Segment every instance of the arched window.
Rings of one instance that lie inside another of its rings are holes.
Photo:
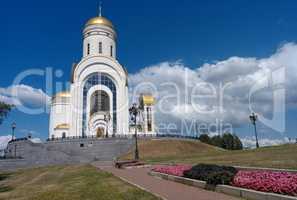
[[[99,54],[102,54],[102,42],[99,42]]]
[[[148,131],[151,132],[152,130],[152,121],[151,108],[149,107],[147,107],[147,119]]]
[[[110,49],[110,56],[113,57],[113,46],[111,44]]]
[[[108,94],[104,91],[100,90],[98,90],[94,92],[91,97],[91,110],[90,115],[91,117],[94,113],[101,112],[109,112],[110,108],[110,102]]]
[[[64,131],[62,134],[62,139],[65,139],[66,137],[66,133]]]
[[[87,55],[91,54],[90,53],[90,44],[88,42],[87,47]]]

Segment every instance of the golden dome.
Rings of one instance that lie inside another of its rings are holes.
[[[101,16],[96,17],[92,18],[86,23],[86,26],[93,25],[103,25],[107,26],[111,28],[115,28],[114,27],[112,23],[112,22],[105,18]]]
[[[144,105],[154,105],[155,103],[155,98],[153,96],[149,95],[142,95],[142,100]]]
[[[61,124],[57,125],[55,129],[69,129],[70,128],[69,124],[63,123],[65,124]]]
[[[63,97],[70,98],[71,96],[70,92],[66,91],[62,91],[64,92],[60,92],[55,95],[54,98],[59,97]]]

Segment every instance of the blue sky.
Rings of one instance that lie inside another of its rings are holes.
[[[128,0],[124,1],[106,0],[103,4],[103,15],[113,22],[118,32],[118,59],[126,67],[130,73],[138,73],[142,68],[164,62],[174,62],[180,59],[186,67],[194,69],[206,63],[210,63],[220,60],[225,60],[233,56],[246,57],[265,58],[274,54],[279,47],[288,42],[295,42],[297,38],[297,2],[288,0],[277,1],[227,0],[212,0],[208,1],[188,0],[183,1],[167,0],[136,1]],[[98,1],[93,0],[83,1],[59,1],[55,0],[47,1],[39,1],[27,0],[25,1],[2,1],[0,9],[0,22],[2,31],[0,33],[0,49],[1,71],[0,87],[5,88],[11,85],[13,80],[17,74],[29,68],[42,68],[50,67],[63,70],[64,75],[56,81],[68,81],[72,63],[80,60],[82,52],[81,46],[82,38],[81,32],[86,21],[97,14]],[[9,127],[12,121],[16,121],[18,125],[17,134],[22,137],[28,131],[34,131],[38,137],[46,138],[48,133],[48,118],[47,114],[37,115],[27,115],[14,110],[5,122],[0,127],[0,135],[7,135],[11,132]],[[292,109],[287,112],[288,121],[285,135],[296,138],[295,129],[296,110]],[[45,89],[45,79],[33,77],[25,80],[24,84],[37,88]],[[249,125],[238,129],[243,134],[249,132]]]

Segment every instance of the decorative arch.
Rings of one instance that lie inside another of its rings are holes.
[[[117,93],[116,86],[114,82],[110,76],[104,73],[97,72],[90,74],[85,80],[83,86],[83,113],[82,120],[82,136],[84,137],[86,136],[87,122],[87,98],[88,92],[93,86],[98,85],[103,85],[109,88],[112,93],[112,118],[113,130],[114,134],[116,132],[117,122]]]
[[[106,56],[100,55],[102,56],[93,56],[89,58],[85,59],[83,59],[80,63],[72,65],[71,79],[71,83],[72,83],[76,82],[78,78],[76,77],[80,77],[85,70],[90,67],[94,65],[103,65],[107,66],[112,69],[116,72],[117,76],[121,77],[125,76],[126,85],[128,85],[128,72],[126,68],[118,63],[119,62],[113,62],[115,61],[111,58]],[[107,59],[107,61],[111,61],[109,62],[91,62],[89,61],[96,58],[99,57]],[[81,67],[82,66],[84,67]]]

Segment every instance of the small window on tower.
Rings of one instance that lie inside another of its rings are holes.
[[[110,49],[110,56],[113,57],[113,46],[111,44]]]
[[[99,54],[102,54],[102,42],[99,42]]]
[[[90,44],[88,42],[87,47],[87,55],[91,54],[90,53]]]
[[[152,124],[150,123],[148,123],[148,132],[151,132],[152,130]]]

